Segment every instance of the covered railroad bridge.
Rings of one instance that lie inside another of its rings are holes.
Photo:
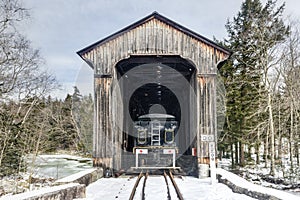
[[[94,92],[95,98],[93,148],[93,165],[116,170],[125,169],[133,165],[134,134],[133,136],[134,122],[140,116],[153,113],[161,113],[175,116],[179,125],[175,140],[178,148],[177,160],[181,157],[193,156],[195,164],[207,163],[209,158],[208,143],[201,139],[203,135],[211,135],[216,143],[217,126],[216,115],[216,82],[217,70],[228,57],[230,53],[227,49],[165,17],[155,12],[150,15],[107,37],[77,52],[80,57],[94,70]]]

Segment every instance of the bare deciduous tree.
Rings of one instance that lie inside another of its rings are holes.
[[[57,88],[57,84],[55,78],[44,69],[42,67],[44,62],[40,55],[38,50],[33,49],[29,40],[24,37],[19,31],[18,26],[26,20],[29,16],[28,10],[24,8],[19,0],[2,0],[0,3],[0,107],[2,115],[0,125],[0,168],[3,168],[3,159],[5,158],[8,163],[5,164],[9,166],[9,157],[12,156],[17,158],[21,157],[27,147],[28,143],[19,141],[23,140],[26,141],[26,137],[31,137],[24,130],[32,111],[40,103],[39,99],[44,96],[48,95],[53,89]],[[12,166],[18,165],[18,163],[12,163]],[[10,155],[8,152],[12,152]]]

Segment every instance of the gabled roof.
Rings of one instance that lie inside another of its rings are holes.
[[[102,44],[114,39],[119,36],[143,24],[153,19],[156,19],[161,21],[176,29],[181,31],[186,34],[215,48],[226,54],[230,54],[230,50],[227,49],[204,37],[197,33],[173,21],[161,15],[157,12],[153,12],[153,13],[130,25],[111,35],[103,39],[98,41],[83,49],[78,51],[77,53],[81,56],[86,53],[98,46],[102,45]]]

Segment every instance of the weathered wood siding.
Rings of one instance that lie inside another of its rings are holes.
[[[111,88],[112,78],[108,76],[109,77],[95,77],[94,81],[95,87],[95,128],[93,138],[93,157],[98,159],[94,159],[94,165],[101,167],[112,167],[113,145],[112,122],[111,120],[112,112],[110,111],[111,107]]]
[[[102,44],[84,55],[85,58],[92,62],[94,66],[95,74],[112,74],[116,63],[125,58],[127,58],[131,55],[179,55],[192,61],[197,67],[198,72],[202,74],[206,73],[210,74],[218,72],[216,66],[218,62],[225,59],[228,55],[221,51],[180,31],[154,18],[153,19],[117,37]]]
[[[197,151],[198,157],[198,162],[208,164],[209,150],[208,146],[208,142],[201,142],[201,135],[213,135],[216,140],[217,136],[217,123],[216,100],[216,76],[212,75],[198,74],[197,78],[198,84],[198,97],[197,95],[198,103],[198,107],[197,112],[199,121],[198,128],[198,136],[197,145],[198,153]]]
[[[228,58],[228,52],[223,51],[210,43],[198,39],[191,34],[188,34],[154,17],[134,28],[116,35],[108,40],[101,43],[86,51],[82,56],[85,60],[91,63],[94,69],[95,79],[95,119],[94,142],[94,164],[98,166],[111,167],[118,169],[121,167],[121,145],[123,141],[122,132],[117,122],[122,116],[119,102],[121,97],[118,95],[112,95],[112,90],[114,90],[114,84],[118,84],[115,67],[118,62],[133,55],[178,55],[192,62],[197,67],[197,72],[195,80],[197,87],[197,116],[196,122],[198,155],[199,161],[203,163],[203,158],[208,157],[208,152],[207,145],[200,141],[200,134],[211,134],[216,135],[216,131],[215,88],[216,90],[215,81],[217,70],[217,63]]]

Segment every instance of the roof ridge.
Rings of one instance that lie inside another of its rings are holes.
[[[162,15],[156,11],[155,11],[148,15],[137,21],[106,37],[82,49],[77,52],[77,54],[81,56],[87,52],[102,44],[119,36],[149,21],[154,18],[161,21],[162,22],[171,26],[176,29],[177,29],[186,34],[209,45],[210,45],[219,50],[227,53],[230,54],[230,50],[222,46],[203,36],[187,28],[168,18]]]

